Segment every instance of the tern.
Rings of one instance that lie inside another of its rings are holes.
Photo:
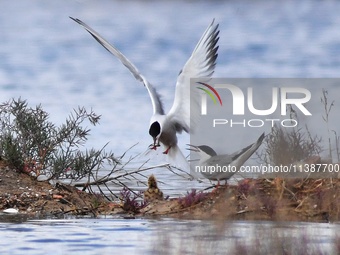
[[[144,84],[149,94],[153,108],[153,114],[150,122],[149,133],[153,139],[153,143],[150,148],[155,150],[161,143],[165,149],[164,154],[169,154],[169,156],[175,163],[177,159],[186,160],[184,156],[177,145],[177,133],[184,131],[192,134],[199,115],[198,107],[192,107],[190,108],[190,100],[197,100],[197,102],[191,102],[191,105],[198,105],[198,97],[194,97],[190,96],[190,78],[208,78],[212,76],[216,63],[218,47],[219,33],[218,25],[213,20],[207,28],[198,42],[191,55],[179,73],[177,78],[174,101],[170,111],[166,114],[164,110],[162,102],[159,95],[156,90],[151,84],[139,71],[116,47],[111,44],[93,29],[82,21],[78,19],[69,17],[79,24],[97,40],[103,47],[120,60],[121,63],[128,68],[128,69],[136,79]]]
[[[189,150],[193,151],[198,153],[200,157],[198,165],[201,174],[206,178],[210,180],[214,180],[220,182],[221,179],[226,181],[231,178],[250,157],[259,147],[262,143],[265,136],[264,132],[256,142],[244,148],[239,151],[232,154],[217,155],[217,153],[210,147],[206,145],[197,146],[188,144],[190,146]]]

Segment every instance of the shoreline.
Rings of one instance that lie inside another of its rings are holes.
[[[64,217],[68,215],[81,216],[90,216],[95,217],[109,215],[115,215],[127,218],[152,217],[169,217],[181,219],[192,219],[209,220],[213,219],[224,220],[255,220],[276,221],[333,222],[340,220],[340,199],[338,195],[340,190],[340,181],[336,179],[284,179],[280,178],[270,179],[243,179],[236,185],[221,186],[209,192],[198,192],[194,190],[188,191],[185,197],[175,198],[159,201],[152,201],[143,207],[133,208],[133,205],[123,200],[115,202],[108,201],[104,196],[97,194],[91,194],[68,185],[60,184],[53,186],[46,181],[38,181],[29,175],[18,172],[1,163],[0,168],[0,212],[12,208],[18,210],[18,214],[35,218]]]

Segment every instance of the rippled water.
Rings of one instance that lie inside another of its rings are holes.
[[[18,0],[14,1],[1,1],[0,28],[0,102],[6,101],[13,97],[27,99],[30,105],[41,104],[57,124],[62,122],[71,111],[79,105],[89,108],[102,115],[101,126],[93,128],[88,146],[98,148],[109,142],[108,148],[120,155],[134,144],[138,143],[129,153],[133,155],[143,152],[151,141],[147,131],[151,109],[151,105],[146,91],[121,64],[100,47],[92,38],[67,16],[72,16],[84,20],[117,46],[162,93],[167,110],[171,106],[175,80],[179,71],[189,56],[199,37],[214,17],[220,24],[220,46],[216,77],[339,77],[340,63],[340,1],[246,1],[127,1],[109,0],[97,1],[89,0],[69,1]],[[281,228],[267,223],[245,222],[232,222],[219,227],[220,223],[196,221],[158,220],[126,220],[110,218],[27,221],[20,223],[7,223],[21,220],[0,218],[0,225],[0,254],[67,254],[71,253],[94,254],[110,254],[114,252],[145,253],[151,254],[169,249],[171,253],[180,254],[191,251],[205,255],[208,248],[223,254],[233,247],[232,243],[248,243],[249,237],[256,239],[259,227],[270,241],[270,232],[275,229],[287,236],[300,237],[306,235],[318,247],[325,249],[326,253],[332,253],[337,239],[338,224],[284,224]],[[160,186],[167,195],[175,196],[185,193],[188,188],[207,186],[185,180],[164,169],[152,170],[161,182]],[[248,132],[241,136],[229,135],[230,144],[238,143],[237,150],[257,138],[258,134]],[[182,149],[188,141],[188,136],[184,135],[179,142]],[[336,130],[337,124],[336,119],[329,127]],[[145,159],[138,158],[136,165],[142,164]],[[153,163],[158,164],[163,161],[156,157]],[[299,245],[299,240],[290,241],[294,244]]]
[[[336,254],[339,250],[338,242],[340,238],[337,234],[340,229],[339,225],[335,224],[309,223],[281,223],[259,222],[232,222],[162,219],[131,219],[131,220],[104,217],[95,219],[33,220],[16,223],[0,223],[0,254],[123,254],[240,254],[246,250],[252,254],[256,253],[261,254]]]

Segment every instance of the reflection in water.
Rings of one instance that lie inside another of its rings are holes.
[[[80,253],[85,254],[110,254],[114,253],[137,254],[246,254],[305,254],[337,254],[339,250],[337,233],[340,229],[339,225],[319,223],[296,223],[246,222],[204,221],[197,220],[151,219],[142,219],[128,220],[109,218],[87,219],[43,220],[32,220],[20,224],[1,223],[0,254],[45,254],[49,253],[58,254]]]
[[[167,231],[160,231],[159,237],[155,243],[160,243],[161,245],[154,246],[154,251],[163,253],[176,254],[252,254],[320,254],[324,253],[329,254],[336,254],[339,248],[337,244],[338,240],[336,233],[339,227],[335,225],[308,223],[284,223],[262,222],[235,222],[215,221],[207,222],[195,221],[182,224],[175,224]]]

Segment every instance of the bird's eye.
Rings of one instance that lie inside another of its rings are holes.
[[[150,126],[149,133],[152,137],[156,137],[160,134],[161,128],[160,129],[160,124],[156,121],[157,122],[153,122]]]

